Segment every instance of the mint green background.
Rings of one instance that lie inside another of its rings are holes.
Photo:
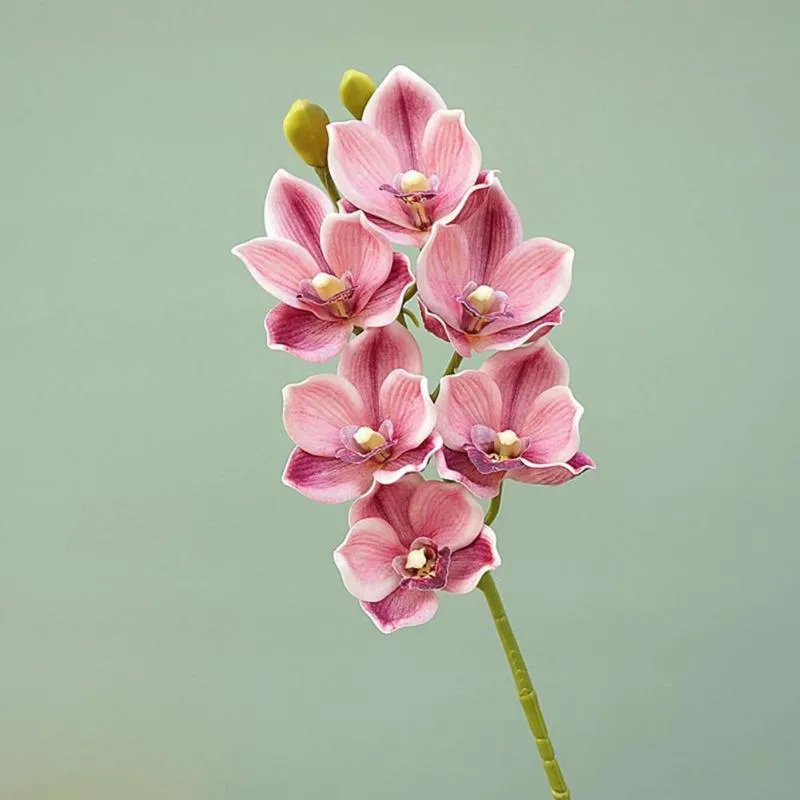
[[[380,77],[395,63],[408,63],[437,86],[452,107],[464,107],[489,167],[499,167],[531,234],[546,234],[574,244],[578,255],[566,323],[552,338],[571,363],[576,394],[585,405],[584,444],[601,470],[558,491],[511,485],[497,529],[505,562],[497,577],[533,670],[559,756],[576,800],[796,799],[798,792],[798,431],[797,304],[799,6],[793,2],[527,2],[463,0],[384,2],[4,2],[0,3],[2,463],[0,531],[0,797],[4,800],[199,800],[268,798],[547,797],[547,791],[481,597],[445,598],[435,623],[388,637],[379,635],[343,588],[329,554],[345,533],[346,507],[317,507],[279,484],[289,445],[280,425],[280,386],[311,374],[313,368],[265,348],[261,319],[270,302],[228,251],[231,245],[261,232],[261,207],[269,176],[280,166],[308,175],[281,139],[281,115],[296,96],[311,95],[337,115],[336,87],[341,70],[354,65]],[[425,341],[428,373],[435,377],[448,357],[443,343]]]

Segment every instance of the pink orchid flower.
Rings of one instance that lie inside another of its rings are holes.
[[[496,497],[503,477],[531,484],[559,485],[594,467],[593,459],[579,451],[579,423],[583,410],[568,387],[569,372],[567,363],[545,339],[516,350],[494,354],[477,370],[465,371],[443,379],[437,405],[437,427],[445,445],[436,457],[440,477],[461,482],[479,497]]]
[[[337,375],[318,375],[284,388],[284,426],[296,446],[289,459],[283,477],[283,482],[313,500],[328,503],[346,502],[368,491],[374,481],[385,484],[396,482],[405,474],[423,470],[432,456],[441,446],[441,438],[435,432],[435,409],[428,393],[427,379],[421,375],[422,361],[420,350],[413,336],[397,322],[389,326],[369,330],[351,341],[343,351]]]
[[[426,481],[417,473],[389,486],[375,486],[370,493],[355,502],[349,514],[350,529],[344,541],[334,553],[334,560],[341,573],[346,588],[361,602],[361,606],[382,632],[389,633],[401,628],[423,624],[433,618],[438,606],[437,589],[462,595],[474,589],[483,574],[501,564],[493,531],[483,523],[483,510],[463,487],[438,481]]]
[[[479,178],[481,156],[479,146],[466,127],[463,111],[448,109],[437,91],[407,67],[397,66],[389,73],[366,104],[362,120],[329,124],[329,170],[344,199],[343,210],[360,209],[396,243],[422,246],[434,222],[445,220],[456,210]]]
[[[368,223],[362,213],[336,214],[331,202],[321,190],[279,169],[271,181],[265,203],[265,226],[269,238],[256,238],[235,247],[232,252],[242,260],[257,283],[281,302],[267,314],[265,322],[269,348],[285,350],[306,361],[317,363],[325,361],[341,352],[355,327],[374,328],[389,325],[399,314],[405,290],[414,282],[407,256],[393,252],[388,241]]]
[[[563,311],[559,306],[567,294],[571,283],[573,250],[568,246],[547,238],[539,237],[523,241],[522,227],[518,213],[495,176],[490,174],[486,185],[476,187],[450,225],[437,225],[419,256],[417,274],[421,310],[428,330],[451,344],[460,355],[468,358],[473,351],[510,350],[544,335],[561,322]]]

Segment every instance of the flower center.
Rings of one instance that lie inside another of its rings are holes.
[[[401,175],[399,182],[400,191],[404,193],[411,193],[424,192],[429,190],[430,184],[428,178],[421,172],[414,170],[409,170]]]
[[[362,426],[355,431],[353,438],[357,445],[361,448],[362,452],[367,453],[382,447],[386,444],[386,439],[382,434],[367,426]]]
[[[483,284],[478,286],[471,292],[467,295],[466,299],[480,315],[484,315],[492,312],[496,293],[494,289],[488,285]]]
[[[495,437],[495,453],[498,459],[501,460],[517,458],[522,453],[522,443],[520,439],[513,430],[508,429],[497,433]]]
[[[427,563],[428,559],[424,548],[410,550],[407,556],[405,566],[409,570],[421,570]]]
[[[311,285],[321,300],[326,301],[335,295],[345,291],[347,287],[343,281],[334,275],[323,272],[315,274],[311,281]]]

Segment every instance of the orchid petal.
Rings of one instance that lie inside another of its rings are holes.
[[[321,189],[281,169],[276,172],[272,179],[266,196],[264,214],[265,228],[269,238],[279,238],[293,241],[309,252],[316,262],[319,271],[325,271],[327,266],[320,247],[320,230],[324,216],[335,210],[331,201]]]
[[[393,568],[392,563],[394,558],[407,552],[394,529],[385,520],[377,518],[368,518],[360,521],[351,527],[344,541],[334,552],[334,561],[340,572],[345,586],[349,592],[361,601],[378,601],[383,599],[399,585],[401,577]]]
[[[438,481],[427,481],[418,487],[411,498],[409,508],[409,517],[413,531],[418,536],[433,539],[439,548],[448,547],[454,552],[470,544],[479,534],[483,525],[483,510],[480,505],[467,491],[464,487],[455,484]]]
[[[362,608],[373,621],[380,631],[387,634],[399,629],[424,624],[432,619],[438,608],[438,599],[434,591],[419,590],[411,588],[398,588],[381,601],[375,602],[361,602]]]
[[[316,262],[308,252],[297,244],[288,240],[259,237],[236,246],[232,251],[237,257],[241,259],[256,282],[265,290],[281,301],[296,308],[304,308],[303,304],[298,299],[298,290],[301,281],[310,279],[319,271]]]
[[[375,471],[374,476],[375,481],[382,484],[392,484],[410,473],[419,472],[425,469],[430,459],[442,446],[441,436],[434,432],[419,446],[400,455],[392,458]]]
[[[368,464],[353,464],[334,458],[311,455],[296,447],[290,456],[282,477],[283,483],[314,501],[322,503],[340,503],[350,501],[368,491],[373,481],[372,466]]]
[[[474,425],[484,425],[494,430],[501,430],[501,412],[503,399],[497,386],[488,375],[481,371],[469,370],[442,379],[440,393],[436,403],[437,417],[437,430],[442,436],[445,447],[458,450],[471,440],[472,429]]]
[[[354,323],[363,328],[380,327],[388,325],[397,318],[403,304],[405,292],[414,282],[414,276],[411,271],[408,257],[401,253],[394,253],[389,274],[381,286],[368,298],[363,306],[353,319]]]
[[[397,66],[391,70],[384,80],[377,88],[364,109],[363,122],[379,130],[391,143],[400,161],[400,171],[422,168],[423,139],[428,122],[434,113],[447,107],[434,88],[406,66]]]
[[[436,455],[438,473],[442,479],[457,481],[479,497],[486,499],[494,497],[498,494],[500,485],[504,475],[513,473],[496,472],[485,474],[480,473],[463,451],[443,448]]]
[[[487,572],[501,565],[501,560],[496,545],[496,537],[492,529],[484,525],[479,536],[468,546],[452,553],[445,590],[452,593],[461,594],[467,593],[476,588],[481,577]]]
[[[392,421],[395,441],[393,452],[399,455],[420,445],[433,431],[436,419],[436,411],[429,395],[427,379],[420,375],[414,375],[401,368],[391,372],[381,386],[379,396],[379,417]]]
[[[283,390],[284,407],[283,420],[287,433],[296,445],[312,455],[332,457],[342,447],[340,431],[344,426],[364,424],[365,408],[357,389],[347,381],[336,375],[315,375],[300,383],[286,386]]]
[[[542,467],[523,467],[507,473],[509,478],[528,484],[532,484],[553,486],[560,485],[569,481],[586,471],[595,469],[595,463],[586,453],[578,452],[566,463]]]
[[[460,327],[462,308],[458,298],[470,279],[469,266],[470,254],[468,240],[463,229],[456,225],[436,225],[418,259],[417,266],[417,281],[420,299],[428,311],[439,316],[444,322],[456,328]]]
[[[280,303],[269,312],[265,319],[268,346],[275,350],[283,350],[307,362],[320,363],[328,360],[339,354],[346,345],[352,330],[352,322],[344,320],[339,322],[319,318],[309,310],[299,309]]]
[[[337,373],[355,386],[363,401],[367,411],[366,423],[375,428],[383,421],[379,412],[379,395],[381,386],[388,375],[395,369],[404,369],[412,373],[420,373],[422,369],[422,356],[418,345],[413,335],[397,322],[383,327],[370,329],[354,339],[343,350]]]
[[[385,520],[395,531],[403,544],[408,547],[416,537],[411,526],[408,515],[408,508],[410,500],[416,490],[424,481],[423,477],[417,473],[411,473],[391,485],[375,484],[367,494],[357,499],[351,507],[349,514],[349,522],[351,526],[363,519],[374,517]]]
[[[578,425],[584,409],[575,399],[570,389],[565,386],[556,386],[548,389],[533,399],[525,414],[520,414],[518,436],[530,439],[530,443],[523,454],[524,459],[537,465],[547,465],[566,461],[576,454],[579,443]]]

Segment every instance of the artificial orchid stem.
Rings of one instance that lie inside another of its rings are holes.
[[[340,195],[327,166],[313,168],[321,184],[336,207],[340,199]]]
[[[463,360],[463,356],[454,351],[446,367],[442,377],[453,375],[461,364]],[[431,394],[431,399],[435,402],[438,397],[441,387],[441,380]]]
[[[557,760],[535,689],[491,572],[486,572],[478,583],[478,587],[484,595],[515,682],[520,704],[536,743],[554,800],[570,800],[571,796]],[[500,508],[502,493],[501,490],[491,502],[485,518],[485,523],[490,524],[496,517]]]

